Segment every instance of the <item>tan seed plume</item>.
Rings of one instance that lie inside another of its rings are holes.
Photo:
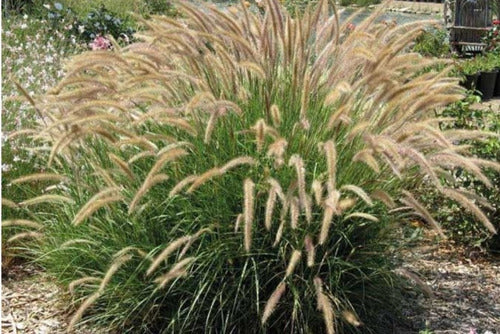
[[[178,194],[183,188],[192,183],[200,177],[197,175],[190,175],[182,180],[173,187],[169,193],[169,197],[172,197]]]
[[[222,174],[220,168],[216,167],[213,168],[205,172],[201,175],[198,177],[196,179],[189,188],[188,187],[187,193],[192,193],[198,188],[209,180],[213,178]]]
[[[386,192],[382,190],[378,189],[371,193],[371,197],[375,199],[379,200],[384,203],[387,207],[391,209],[395,207],[396,205],[394,201],[390,195]]]
[[[295,154],[290,158],[289,163],[290,166],[295,166],[297,177],[298,188],[299,192],[300,206],[304,209],[307,205],[307,200],[305,178],[305,169],[303,159],[299,156]]]
[[[212,231],[211,229],[207,228],[203,228],[193,235],[185,245],[179,254],[178,259],[182,259],[192,245],[202,234],[207,233]]]
[[[13,201],[6,198],[2,198],[1,200],[2,206],[5,206],[13,209],[17,209],[19,208],[18,204],[17,204]]]
[[[172,253],[190,240],[191,236],[184,236],[175,240],[168,245],[154,260],[151,264],[146,273],[147,276],[151,275],[164,260]]]
[[[334,316],[334,312],[332,304],[329,297],[323,290],[323,282],[319,277],[315,277],[314,283],[316,290],[317,300],[318,306],[318,310],[322,311],[324,319],[326,329],[328,334],[335,334]]]
[[[338,208],[339,212],[343,212],[351,208],[356,204],[356,200],[352,198],[346,197],[348,198],[341,199],[338,204]]]
[[[286,285],[284,281],[282,281],[276,288],[268,300],[265,306],[261,322],[264,325],[267,321],[274,311],[282,296],[286,290]]]
[[[108,155],[111,161],[113,161],[129,178],[129,179],[133,181],[135,179],[134,175],[132,171],[129,167],[127,162],[124,161],[119,157],[114,154],[110,153]]]
[[[55,203],[53,204],[62,203],[74,204],[74,200],[68,197],[60,195],[46,194],[45,195],[41,195],[31,199],[23,201],[19,203],[19,206],[30,206],[45,203]]]
[[[285,278],[286,278],[293,274],[295,268],[300,260],[301,256],[301,251],[297,250],[294,250],[292,254],[288,265],[286,271]]]
[[[272,178],[268,178],[267,182],[269,183],[276,193],[282,202],[286,201],[285,200],[285,196],[284,193],[280,184],[276,179]]]
[[[8,239],[7,238],[7,243],[11,243],[21,239],[31,238],[32,239],[39,239],[43,237],[44,236],[42,233],[36,232],[24,232],[16,234]]]
[[[272,223],[272,220],[274,209],[276,202],[277,196],[276,192],[274,188],[269,189],[269,194],[268,199],[266,203],[265,216],[265,228],[269,231],[271,227]]]
[[[367,213],[359,212],[354,212],[344,217],[344,220],[348,220],[352,218],[361,218],[369,220],[374,222],[378,222],[379,220],[378,218],[373,215]]]
[[[11,219],[7,220],[3,220],[1,224],[2,227],[16,226],[31,227],[29,228],[42,229],[43,225],[33,221],[22,219]]]
[[[79,225],[95,212],[101,208],[105,207],[114,202],[119,201],[123,199],[123,197],[120,193],[120,189],[116,187],[108,187],[92,197],[79,211],[75,216],[72,222],[73,225]]]
[[[32,174],[24,176],[23,176],[12,181],[11,184],[19,184],[29,182],[50,181],[63,182],[65,182],[69,179],[66,177],[58,174],[48,173],[35,173],[37,174]]]
[[[308,267],[312,267],[314,265],[315,259],[315,247],[311,236],[307,235],[304,240],[304,243],[307,254],[307,265]]]
[[[98,291],[102,293],[109,282],[113,276],[118,270],[119,268],[132,259],[132,256],[127,254],[116,258],[114,260],[104,276],[102,280],[98,289]]]
[[[233,159],[221,167],[221,173],[223,174],[234,168],[238,166],[244,165],[248,165],[252,166],[257,164],[257,160],[249,156],[242,156],[237,158]]]
[[[281,138],[277,138],[273,143],[269,145],[268,150],[266,154],[269,158],[270,157],[274,158],[275,162],[275,167],[277,168],[281,167],[284,163],[284,154],[285,154],[288,143],[285,139]]]
[[[238,233],[239,227],[240,226],[243,219],[243,214],[238,214],[235,222],[235,226],[234,230],[235,234],[237,231]]]
[[[485,214],[479,209],[479,207],[470,200],[464,195],[454,189],[444,188],[442,191],[444,195],[454,200],[460,204],[467,210],[476,216],[483,224],[493,235],[497,233],[496,229]]]
[[[243,211],[244,219],[244,243],[245,249],[248,253],[250,251],[252,238],[252,227],[254,216],[254,191],[255,185],[252,180],[247,178],[244,182],[244,213]]]
[[[293,197],[290,202],[290,209],[291,227],[292,229],[296,229],[298,226],[299,216],[300,212],[299,209],[299,201],[297,197]]]
[[[329,188],[328,191],[330,192],[334,190],[336,186],[336,170],[337,158],[337,154],[334,142],[331,139],[324,144],[323,148],[325,152],[327,162],[328,176],[328,184]]]
[[[68,332],[72,332],[73,331],[76,324],[78,323],[85,312],[90,306],[96,302],[99,297],[101,297],[102,293],[98,291],[91,295],[87,298],[85,300],[80,306],[73,316],[72,317],[68,326]]]
[[[68,247],[75,244],[79,244],[81,243],[93,245],[98,245],[98,242],[86,239],[82,239],[76,238],[78,239],[71,239],[67,241],[66,241],[59,246],[61,249],[64,248]]]
[[[311,188],[314,195],[314,198],[317,205],[321,205],[323,200],[323,188],[322,183],[318,180],[313,180]]]
[[[102,279],[97,277],[86,276],[79,279],[73,280],[68,286],[69,291],[73,296],[75,288],[75,287],[83,284],[90,283],[100,283]]]
[[[186,267],[196,259],[193,257],[189,257],[182,260],[177,263],[165,274],[155,279],[155,282],[159,284],[159,288],[163,288],[171,281],[176,278],[181,277],[187,275],[187,271]]]
[[[436,222],[432,216],[424,206],[417,201],[411,193],[407,191],[403,191],[405,198],[399,200],[403,203],[414,209],[417,214],[430,224],[432,225],[442,238],[445,238],[445,235],[440,225]]]
[[[281,124],[281,114],[278,107],[274,104],[273,104],[270,109],[272,122],[274,127],[278,128]]]
[[[355,185],[350,184],[348,185],[343,185],[341,188],[341,190],[346,190],[354,193],[364,201],[370,206],[373,206],[373,202],[368,194],[361,188]]]
[[[362,325],[362,323],[359,319],[353,312],[346,310],[345,309],[342,313],[342,316],[346,322],[350,324],[355,327],[358,327]]]
[[[319,239],[319,244],[322,245],[324,244],[328,236],[329,230],[333,217],[334,213],[334,209],[327,205],[324,209],[323,217]]]

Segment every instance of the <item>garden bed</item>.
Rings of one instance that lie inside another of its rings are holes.
[[[117,74],[116,82],[134,83],[135,77],[128,78],[129,74],[142,78],[141,66],[150,71],[162,70],[174,65],[199,61],[201,65],[192,67],[212,69],[205,85],[196,88],[203,97],[207,86],[228,99],[219,101],[224,107],[213,114],[213,121],[187,118],[183,123],[185,129],[173,129],[171,119],[163,120],[152,118],[150,123],[129,125],[131,118],[121,118],[123,113],[115,115],[115,109],[120,110],[130,107],[128,111],[133,118],[144,111],[136,101],[150,98],[131,86],[127,89],[118,85],[112,85],[102,90],[96,90],[94,73],[90,63],[72,73],[69,78],[80,70],[83,78],[90,74],[90,80],[81,83],[89,83],[90,95],[81,95],[90,99],[88,104],[83,103],[83,109],[72,109],[82,104],[79,95],[69,90],[47,95],[42,99],[44,106],[40,116],[30,107],[25,107],[26,113],[21,113],[14,85],[8,90],[9,103],[4,106],[8,126],[4,126],[4,133],[26,128],[34,118],[57,120],[64,113],[79,115],[81,111],[88,110],[90,117],[62,119],[60,132],[58,122],[45,132],[44,126],[37,127],[35,133],[44,133],[49,144],[61,135],[61,139],[67,138],[64,132],[68,130],[83,135],[92,134],[99,124],[106,127],[111,124],[106,120],[113,120],[113,129],[130,129],[130,138],[150,138],[158,144],[147,145],[159,160],[142,162],[142,153],[116,147],[101,138],[90,138],[75,150],[79,154],[73,159],[60,159],[63,163],[45,172],[43,182],[55,180],[64,182],[63,186],[43,184],[39,189],[27,184],[25,189],[16,185],[29,183],[41,174],[18,178],[30,174],[32,169],[45,171],[45,167],[52,162],[53,155],[45,162],[45,155],[39,165],[31,164],[31,156],[23,160],[22,152],[46,151],[48,146],[37,143],[43,136],[38,136],[32,141],[21,142],[7,141],[4,147],[9,149],[3,158],[9,163],[4,170],[5,198],[11,200],[4,203],[9,209],[3,218],[13,218],[4,222],[4,226],[9,226],[3,236],[14,251],[27,246],[47,272],[27,264],[8,267],[9,271],[4,271],[2,310],[2,331],[9,333],[62,333],[76,324],[77,333],[110,333],[109,329],[101,330],[88,327],[91,321],[109,328],[118,328],[119,332],[178,332],[199,332],[211,329],[223,332],[240,331],[243,327],[249,333],[265,331],[294,332],[294,328],[313,333],[322,333],[324,327],[330,333],[361,325],[357,317],[371,327],[370,316],[376,322],[382,312],[381,307],[392,305],[384,300],[395,287],[385,282],[398,281],[391,270],[389,252],[394,249],[393,239],[385,239],[384,226],[389,222],[386,209],[381,207],[383,203],[392,209],[392,200],[388,194],[395,196],[405,195],[401,202],[409,207],[413,207],[422,217],[430,216],[405,189],[412,187],[392,175],[384,181],[374,175],[387,176],[368,150],[360,150],[367,145],[371,145],[371,151],[387,150],[388,162],[392,166],[391,155],[393,151],[402,156],[401,167],[393,168],[397,175],[400,169],[408,172],[407,178],[416,184],[441,185],[432,168],[443,170],[438,162],[440,155],[447,156],[446,150],[456,144],[455,134],[451,133],[449,138],[438,134],[441,128],[426,130],[430,122],[425,113],[456,99],[454,84],[443,81],[439,86],[439,78],[431,82],[432,76],[421,76],[418,84],[408,86],[418,98],[410,109],[414,116],[401,115],[401,123],[411,119],[431,137],[420,143],[425,136],[413,132],[409,135],[389,137],[388,143],[396,143],[392,151],[383,145],[377,146],[373,140],[365,143],[365,137],[358,136],[361,130],[372,136],[366,125],[355,126],[345,120],[336,125],[338,115],[322,114],[328,109],[324,96],[333,96],[318,79],[330,70],[332,79],[336,76],[338,67],[327,62],[322,66],[313,67],[311,81],[302,82],[304,75],[293,70],[291,85],[282,85],[289,72],[281,72],[282,65],[272,62],[268,64],[272,70],[265,72],[258,61],[242,62],[236,66],[232,82],[222,75],[225,61],[213,56],[226,53],[218,36],[226,36],[226,29],[223,25],[213,32],[214,44],[197,39],[198,33],[193,27],[194,40],[199,42],[199,48],[194,49],[193,55],[183,60],[172,55],[172,63],[161,58],[172,50],[171,42],[139,50],[139,46],[132,47],[130,53],[124,52],[120,62],[116,62],[114,58],[104,64],[102,74],[104,79],[101,83],[107,83],[107,71]],[[420,286],[428,285],[435,291],[426,293],[435,297],[431,300],[410,289],[403,309],[406,321],[402,326],[411,330],[393,329],[393,333],[438,333],[449,332],[492,333],[498,326],[498,307],[493,302],[499,295],[498,277],[500,272],[498,259],[485,258],[479,253],[456,252],[455,248],[425,244],[416,251],[407,251],[397,256],[405,261],[398,270],[410,278],[420,276],[417,280]],[[403,38],[394,38],[399,32],[384,37],[387,30],[385,26],[372,29],[354,21],[343,28],[341,42],[342,50],[354,50],[352,54],[335,53],[345,73],[370,73],[373,63],[370,59],[386,59],[385,47],[390,53],[403,43],[410,48],[413,35]],[[32,87],[27,85],[25,95],[33,96],[46,91],[54,84],[36,85],[29,57],[33,44],[38,42],[53,46],[54,38],[44,41],[41,33],[32,41],[30,35],[35,25],[47,22],[43,20],[33,21],[26,15],[13,22],[5,34],[11,46],[3,52],[11,59],[17,59],[16,67],[8,69],[21,83],[32,82]],[[299,47],[283,37],[284,33],[273,35],[272,41],[277,42],[276,47],[261,49],[262,44],[257,43],[250,55],[262,55],[269,51],[271,56],[260,59],[266,65],[269,59],[288,59],[275,50],[313,50],[327,59],[334,58],[327,53],[317,52],[327,45],[322,42],[335,39],[334,30],[329,29],[328,35],[312,33],[311,38],[318,47],[309,46],[309,38],[298,39],[303,45]],[[199,101],[195,104],[190,97],[193,89],[191,84],[183,86],[184,80],[179,80],[179,90],[165,89],[152,80],[147,88],[155,92],[159,89],[166,95],[164,100],[151,99],[147,106],[157,106],[159,110],[163,110],[180,95],[186,106],[194,105],[198,112],[211,112]],[[61,58],[55,60],[51,54],[46,55],[43,62],[35,63],[41,68],[54,68],[58,77],[64,74],[59,68],[64,56],[89,47],[86,42],[59,45]],[[344,104],[345,93],[363,97],[350,89],[360,89],[359,94],[369,94],[362,104],[380,93],[375,82],[365,88],[355,86],[358,77],[352,77],[346,89],[334,88],[340,93],[331,98]],[[252,40],[242,32],[265,31],[277,31],[278,24],[265,20],[266,26],[246,26],[250,19],[241,23],[247,28],[240,29],[243,37],[235,37],[236,46],[243,40]],[[101,50],[109,49],[111,42],[99,35],[90,45],[96,52],[96,60],[112,57]],[[407,84],[403,76],[391,71],[396,68],[389,63],[380,62],[387,69],[380,72],[388,82]],[[266,107],[274,127],[270,133],[278,133],[275,143],[269,145],[263,132],[268,126],[262,115],[262,106]],[[361,108],[356,104],[345,104],[351,119],[362,120],[371,107]],[[375,125],[382,128],[372,133],[392,133],[391,127],[398,122],[385,117]],[[288,169],[282,168],[284,153],[275,148],[289,141],[291,146]],[[42,232],[45,237],[42,242],[19,246],[16,241],[21,237],[32,236],[39,237]],[[273,225],[274,205],[278,194],[283,208],[280,214],[280,227]],[[214,26],[226,18],[226,14],[214,11],[214,16],[206,16],[207,26]],[[175,160],[175,173],[168,180],[166,174],[159,174],[160,169],[171,160]],[[480,162],[459,156],[458,167],[472,165],[473,172],[481,167]],[[357,60],[356,50],[357,44],[370,46],[372,54]],[[443,102],[426,100],[427,93],[435,88],[443,94]],[[311,64],[316,64],[317,58],[295,57],[301,61],[295,68],[305,68]],[[333,120],[332,126],[346,127],[346,133],[327,130],[324,124],[326,118]],[[168,203],[164,202],[166,187],[151,189],[157,182],[167,182],[167,187],[172,186]],[[403,100],[388,101],[380,104],[394,106],[395,110],[400,110],[407,105]],[[227,127],[214,127],[215,117],[228,116]],[[394,56],[395,64],[411,63],[405,53]],[[442,194],[462,200],[462,195],[451,188]],[[311,181],[317,205],[313,206],[312,201],[306,192]],[[153,66],[140,55],[144,52],[151,52],[152,58],[158,64]],[[187,180],[192,183],[189,189],[180,193],[178,185]],[[63,287],[70,282],[76,293],[74,299]],[[204,18],[206,13],[187,5],[186,13],[196,12]],[[247,54],[250,46],[241,49],[235,48],[238,62],[241,54]],[[268,147],[273,163],[261,154],[262,147]],[[262,197],[268,190],[269,198],[265,205],[266,217],[257,215],[265,210]],[[237,227],[233,229],[233,222],[242,220],[244,224],[241,235]],[[320,32],[328,30],[306,24],[307,31]],[[317,147],[326,158],[319,161],[312,147]],[[245,116],[238,120],[236,115],[225,115],[229,109]],[[290,209],[290,229],[283,229]],[[196,81],[204,82],[205,72],[191,74],[202,78]],[[74,64],[86,63],[85,55],[78,60],[74,60]],[[391,323],[378,332],[391,332]],[[285,114],[287,122],[282,122],[280,110],[286,110]],[[121,93],[125,98],[133,94],[122,107]],[[311,121],[304,116],[310,105]],[[491,223],[484,217],[483,222],[492,231]],[[26,43],[18,41],[17,36],[26,36]],[[211,187],[200,188],[210,178]],[[195,28],[199,18],[195,16],[191,25]],[[414,60],[421,60],[419,55],[414,54],[409,57]],[[92,158],[87,161],[79,160],[85,154]],[[72,32],[65,26],[61,36]],[[103,114],[95,118],[91,117],[96,110]],[[319,101],[307,101],[306,96],[312,96]],[[182,147],[190,141],[189,153]],[[282,190],[282,185],[288,187],[286,198]],[[466,200],[464,206],[470,208],[475,206]],[[33,194],[40,192],[45,194],[32,199]],[[307,264],[300,262],[307,252]],[[298,295],[288,293],[298,287]],[[381,102],[390,95],[380,94]],[[343,87],[344,81],[339,81],[335,87]],[[238,91],[250,92],[242,95],[234,95]],[[338,218],[331,228],[334,213]],[[261,325],[254,320],[262,315]],[[438,212],[445,210],[446,202],[439,202],[444,203]],[[353,312],[365,310],[369,311],[358,315]],[[57,98],[66,103],[61,108]],[[54,154],[62,153],[57,151],[58,147],[54,144]],[[51,112],[60,107],[61,114]],[[121,202],[129,204],[127,212]],[[395,25],[387,24],[388,29],[395,29]],[[249,77],[242,77],[239,71],[243,71]],[[116,138],[122,138],[122,132],[118,131]],[[352,163],[366,159],[365,164]],[[375,205],[368,194],[374,194]],[[31,232],[18,234],[24,228]],[[288,106],[302,106],[293,110]],[[99,136],[106,131],[95,131]],[[399,216],[390,216],[400,222]],[[108,41],[98,45],[95,41]],[[326,190],[329,197],[322,198]],[[72,225],[68,224],[68,217],[73,221]],[[180,71],[170,71],[177,76]],[[192,135],[205,132],[204,136]],[[294,316],[298,312],[302,313],[301,317]],[[119,95],[114,87],[120,87]],[[115,173],[119,167],[123,173]],[[396,310],[388,307],[388,313]],[[255,274],[250,275],[249,266]],[[166,273],[157,277],[159,271]],[[302,34],[300,29],[293,34]],[[378,305],[369,305],[374,300]],[[275,77],[267,73],[278,73]],[[255,85],[244,86],[255,81]],[[300,217],[303,210],[305,220]],[[366,221],[382,223],[376,225]],[[167,284],[168,290],[161,291]],[[324,315],[317,314],[318,308]],[[325,52],[333,52],[329,47]],[[35,219],[28,221],[19,218]],[[206,96],[212,97],[213,91]],[[430,163],[425,159],[428,154]],[[261,228],[264,224],[268,231]],[[185,245],[182,252],[179,247]],[[386,326],[385,320],[380,326]],[[92,33],[97,36],[102,32]],[[311,304],[316,299],[317,305]],[[410,66],[409,71],[416,70]],[[305,175],[312,176],[306,180]],[[272,249],[270,241],[274,241]],[[270,238],[269,229],[273,234]],[[95,191],[100,191],[92,197]],[[27,215],[19,217],[20,213]],[[65,160],[70,164],[64,165]]]
[[[403,266],[406,270],[416,273],[432,290],[434,298],[428,298],[422,294],[410,293],[411,298],[407,300],[404,312],[408,319],[408,326],[413,330],[402,330],[396,329],[394,333],[415,333],[426,328],[434,334],[457,333],[497,334],[500,327],[500,306],[497,302],[500,298],[500,257],[488,257],[477,250],[470,251],[446,244],[439,246],[426,242],[417,247],[405,251],[404,256],[406,260]],[[43,271],[31,265],[15,265],[2,282],[3,289],[2,306],[2,333],[64,333],[73,310],[68,307],[68,294],[59,287]],[[77,329],[78,334],[109,333],[87,325]]]

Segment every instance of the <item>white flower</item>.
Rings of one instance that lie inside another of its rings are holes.
[[[83,25],[79,25],[78,27],[78,31],[80,34],[84,32],[85,30],[85,26]]]
[[[50,9],[50,4],[45,4],[42,6],[46,8],[46,9]]]
[[[12,166],[13,165],[6,164],[2,164],[1,166],[1,170],[2,172],[6,172],[10,170]]]
[[[27,20],[28,19],[28,15],[26,14],[24,14],[23,17],[24,20]]]
[[[20,28],[24,30],[25,29],[27,28],[27,24],[23,23],[24,24],[21,24]]]

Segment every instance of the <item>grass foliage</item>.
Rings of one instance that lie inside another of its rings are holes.
[[[37,181],[45,191],[17,202],[20,212],[29,212],[32,222],[11,220],[9,225],[26,228],[13,242],[34,238],[39,241],[30,244],[40,263],[69,287],[78,308],[71,321],[72,328],[85,318],[125,332],[183,333],[187,332],[240,333],[275,332],[311,333],[361,330],[379,320],[393,281],[386,250],[396,212],[415,212],[444,236],[438,223],[410,191],[418,183],[458,202],[493,232],[492,225],[473,202],[474,195],[458,187],[442,185],[441,178],[453,178],[453,169],[464,168],[484,184],[491,185],[480,169],[485,166],[498,168],[497,164],[467,155],[467,147],[455,145],[461,138],[484,138],[490,134],[465,130],[440,130],[434,111],[461,98],[461,90],[445,71],[419,74],[421,68],[437,62],[405,51],[423,29],[422,23],[397,26],[375,23],[380,9],[353,29],[349,20],[340,24],[326,0],[292,19],[277,1],[267,1],[264,14],[249,12],[244,5],[238,10],[222,11],[208,5],[179,4],[183,19],[176,20],[159,16],[143,22],[147,29],[138,37],[142,42],[109,51],[93,51],[74,57],[67,67],[67,75],[42,98],[33,103],[42,117],[33,132],[19,131],[16,135],[32,134],[33,149],[48,164],[43,174],[18,178],[12,184],[21,185]]]

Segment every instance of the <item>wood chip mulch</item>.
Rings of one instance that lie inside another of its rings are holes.
[[[68,294],[55,284],[53,280],[39,268],[29,264],[15,264],[2,272],[2,290],[1,333],[6,334],[59,334],[66,333],[71,314],[75,310],[70,307]],[[83,325],[73,332],[77,334],[104,334],[108,331]]]
[[[432,296],[419,295],[407,303],[417,307],[411,307],[407,312],[408,319],[413,322],[414,328],[429,329],[434,334],[500,334],[500,256],[495,256],[483,253],[479,250],[468,250],[449,245],[433,246],[426,245],[408,250],[403,254],[405,261],[402,267],[406,270],[416,275],[421,281],[415,285],[424,284],[430,288]],[[420,307],[420,312],[414,313]]]

